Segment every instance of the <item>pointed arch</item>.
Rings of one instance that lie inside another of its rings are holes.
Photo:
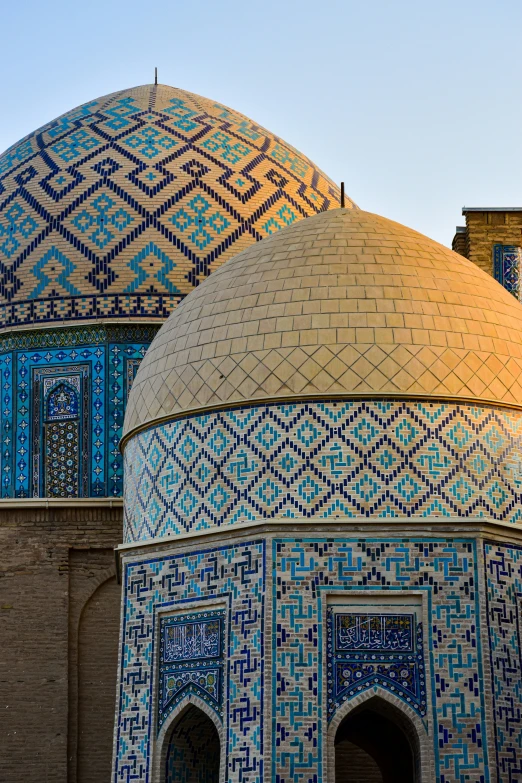
[[[215,711],[195,694],[189,693],[169,716],[158,735],[155,745],[152,779],[154,783],[172,783],[177,779],[173,773],[177,764],[182,765],[189,776],[182,778],[189,783],[222,783],[225,779],[225,730]]]
[[[78,418],[80,412],[79,395],[79,391],[70,383],[64,380],[53,386],[47,393],[45,401],[45,417],[47,421],[58,419],[60,420]]]
[[[386,744],[383,740],[383,732],[388,731],[393,750],[390,756],[396,759],[396,751],[397,743],[403,743],[405,757],[411,752],[410,767],[406,762],[402,780],[406,781],[409,769],[411,783],[427,783],[432,780],[433,768],[432,750],[427,729],[417,713],[403,701],[377,685],[344,704],[334,716],[328,730],[327,753],[327,778],[330,783],[343,783],[342,771],[339,767],[343,760],[343,755],[339,746],[341,742],[349,742],[353,750],[357,746],[361,762],[366,758],[368,783],[380,781],[387,783],[392,781],[387,772]],[[372,749],[374,738],[376,743]],[[349,758],[354,758],[353,752]],[[364,775],[360,780],[365,781]]]

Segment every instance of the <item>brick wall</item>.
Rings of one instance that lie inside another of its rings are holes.
[[[114,576],[101,584],[90,599],[82,612],[78,637],[78,688],[77,783],[98,783],[111,780],[111,773],[116,695],[116,674],[118,647],[118,637],[116,631],[119,626],[120,601],[121,591]]]
[[[498,244],[522,246],[522,212],[485,211],[483,212],[466,212],[467,233],[466,235],[468,252],[463,254],[489,274],[493,276],[492,246]]]
[[[78,713],[78,663],[82,663],[82,630],[85,640],[97,638],[96,664],[99,680],[108,691],[115,688],[119,605],[119,588],[115,587],[113,547],[121,541],[122,511],[118,505],[111,507],[88,501],[67,507],[49,504],[49,508],[37,508],[21,501],[0,505],[0,636],[2,643],[0,662],[0,779],[13,783],[33,781],[76,782],[78,724],[88,745],[112,741],[113,718],[105,708],[97,712],[89,708],[88,700],[80,698],[80,717]],[[81,779],[83,783],[107,779],[108,772],[101,777],[96,763]],[[78,656],[78,630],[80,634],[80,652]],[[88,673],[83,683],[88,688]]]
[[[468,246],[468,241],[467,228],[462,226],[457,226],[455,235],[452,241],[452,250],[467,258],[469,253]]]
[[[350,783],[383,783],[383,777],[378,765],[374,759],[364,750],[350,741],[343,741],[336,746],[335,759],[335,764],[336,780],[345,781],[350,781]]]

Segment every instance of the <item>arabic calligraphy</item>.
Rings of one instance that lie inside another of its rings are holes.
[[[370,614],[369,613],[336,614],[336,649],[343,652],[369,651],[382,652],[409,652],[413,651],[415,623],[413,615]]]
[[[222,717],[223,713],[223,681],[225,638],[225,611],[221,609],[209,609],[201,612],[167,615],[160,618],[160,644],[158,690],[158,730],[163,725],[168,716],[188,693],[196,694]]]
[[[165,628],[164,651],[164,663],[219,657],[220,653],[220,619],[210,619],[193,622],[189,622],[170,625]]]

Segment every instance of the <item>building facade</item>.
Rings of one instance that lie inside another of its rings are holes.
[[[14,782],[30,779],[93,782],[110,777],[120,597],[113,552],[122,537],[122,456],[119,449],[126,403],[140,362],[162,323],[185,296],[224,261],[266,236],[308,216],[339,205],[340,190],[303,155],[256,123],[218,103],[165,85],[145,85],[90,101],[37,130],[0,155],[0,371],[2,380],[0,482],[0,526],[2,545],[0,620],[3,644],[0,726],[0,778]]]
[[[454,250],[472,261],[478,266],[492,276],[518,299],[522,297],[521,283],[522,235],[522,208],[473,208],[463,207],[463,214],[466,219],[466,226],[457,226],[452,245]]]
[[[470,261],[409,229],[358,209],[340,209],[312,217],[240,253],[191,293],[161,328],[138,371],[129,399],[124,430],[124,543],[118,550],[123,590],[113,780],[311,783],[318,781],[482,783],[518,780],[522,755],[522,651],[520,637],[522,442],[522,308],[512,295]]]

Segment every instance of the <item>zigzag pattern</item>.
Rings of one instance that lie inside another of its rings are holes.
[[[173,88],[148,86],[112,94],[73,110],[35,132],[0,156],[0,295],[5,302],[0,308],[0,326],[126,315],[165,318],[179,301],[217,266],[252,243],[293,222],[339,204],[339,191],[309,160],[249,119],[209,100]],[[147,274],[146,248],[157,247],[154,274]],[[49,259],[59,259],[56,269]]]
[[[522,481],[522,418],[520,413],[465,405],[405,402],[353,402],[339,403],[300,403],[288,405],[263,405],[185,418],[137,434],[125,448],[125,537],[130,541],[255,520],[283,517],[346,517],[479,516],[515,523],[521,519]]]

